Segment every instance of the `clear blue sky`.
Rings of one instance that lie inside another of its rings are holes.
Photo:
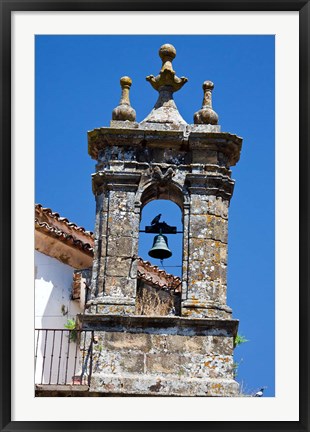
[[[142,121],[151,110],[157,99],[157,93],[145,79],[148,74],[158,75],[161,65],[158,50],[163,43],[171,43],[176,47],[177,55],[173,63],[177,76],[186,76],[189,81],[175,96],[177,106],[186,123],[193,123],[193,114],[202,107],[202,81],[211,80],[216,84],[213,93],[213,106],[223,130],[244,138],[240,162],[232,170],[236,184],[230,207],[229,222],[228,303],[233,309],[233,317],[240,320],[239,332],[250,341],[235,349],[235,361],[240,364],[237,378],[247,393],[266,385],[265,396],[275,396],[274,367],[274,131],[274,36],[152,36],[37,36],[35,42],[36,58],[35,95],[36,107],[36,201],[89,230],[94,231],[95,203],[91,188],[91,175],[95,170],[95,162],[87,154],[87,130],[109,125],[113,108],[117,106],[120,98],[119,77],[129,75],[133,81],[130,94],[131,102],[137,113],[137,121]],[[161,202],[151,202],[143,211],[141,229],[160,211],[165,221],[182,229],[180,211]],[[181,236],[169,236],[169,246],[175,255],[165,265],[180,265]],[[149,235],[141,239],[139,252],[143,258],[148,259],[147,252],[154,238]],[[180,268],[167,267],[168,271],[179,275]]]

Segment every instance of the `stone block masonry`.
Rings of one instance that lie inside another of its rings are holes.
[[[238,394],[238,385],[234,380],[233,347],[238,325],[237,321],[189,319],[177,317],[136,317],[86,316],[84,320],[84,328],[94,330],[94,338],[92,362],[92,372],[90,392],[100,392],[109,394],[158,396],[159,395],[182,396],[232,396]],[[85,344],[89,346],[91,334]]]

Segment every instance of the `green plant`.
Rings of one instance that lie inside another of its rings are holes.
[[[183,376],[185,373],[184,369],[180,368],[178,372],[179,377]]]
[[[74,319],[68,319],[66,324],[64,324],[64,327],[69,330],[74,330],[76,327],[76,323]]]
[[[246,339],[246,337],[240,334],[237,334],[234,340],[234,347],[236,347],[240,345],[249,341],[249,340]],[[238,370],[240,365],[243,360],[242,358],[238,364],[238,362],[234,362],[232,368],[233,375],[234,379],[236,379],[238,375]],[[244,394],[242,394],[242,396],[247,396]]]
[[[238,374],[238,370],[239,364],[240,363],[234,362],[232,367],[233,373],[233,378],[236,379]]]
[[[75,342],[76,342],[77,338],[76,321],[73,319],[68,319],[66,324],[64,324],[64,327],[69,330],[69,335],[70,341]]]
[[[234,361],[232,366],[232,370],[234,379],[236,379],[238,375],[238,371],[240,366],[243,361],[242,357],[239,362]]]
[[[100,353],[101,353],[103,349],[103,345],[101,344],[96,345],[94,346],[94,350],[99,352]]]
[[[249,340],[246,339],[243,335],[237,334],[234,341],[235,347],[236,347],[240,345],[249,341]]]

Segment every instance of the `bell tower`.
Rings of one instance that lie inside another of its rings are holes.
[[[162,66],[157,76],[150,75],[145,78],[158,93],[158,99],[149,115],[139,124],[136,120],[136,111],[130,106],[129,92],[133,81],[127,76],[120,78],[121,98],[119,104],[113,111],[110,126],[96,129],[88,133],[88,148],[90,156],[97,161],[96,172],[92,177],[93,190],[96,200],[95,244],[91,291],[82,325],[84,329],[95,330],[102,349],[96,361],[97,368],[92,370],[91,391],[128,395],[235,396],[239,391],[233,375],[233,347],[239,321],[232,320],[232,311],[226,303],[227,281],[228,209],[234,186],[229,167],[238,163],[243,139],[229,133],[221,132],[217,114],[212,107],[212,92],[215,85],[210,81],[203,82],[203,105],[194,115],[194,124],[187,124],[180,114],[173,99],[173,93],[182,89],[188,80],[177,76],[172,64],[177,52],[171,44],[165,44],[159,50]],[[138,246],[141,211],[145,205],[155,199],[172,200],[181,208],[183,220],[182,296],[180,314],[172,316],[141,316],[136,313]]]

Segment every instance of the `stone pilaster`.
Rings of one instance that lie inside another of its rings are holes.
[[[93,189],[95,193],[97,205],[96,214],[96,232],[91,299],[88,304],[88,313],[96,313],[115,314],[134,313],[137,279],[137,263],[140,210],[135,204],[135,198],[140,178],[140,174],[117,171],[104,172],[100,171],[93,176]]]
[[[186,245],[183,267],[187,271],[183,275],[183,291],[182,316],[188,316],[230,318],[231,310],[226,304],[227,278],[228,209],[229,203],[234,184],[229,175],[229,171],[219,166],[210,166],[204,174],[199,173],[187,175],[187,185],[190,195],[190,203],[184,219],[187,226],[184,230],[184,245]]]

